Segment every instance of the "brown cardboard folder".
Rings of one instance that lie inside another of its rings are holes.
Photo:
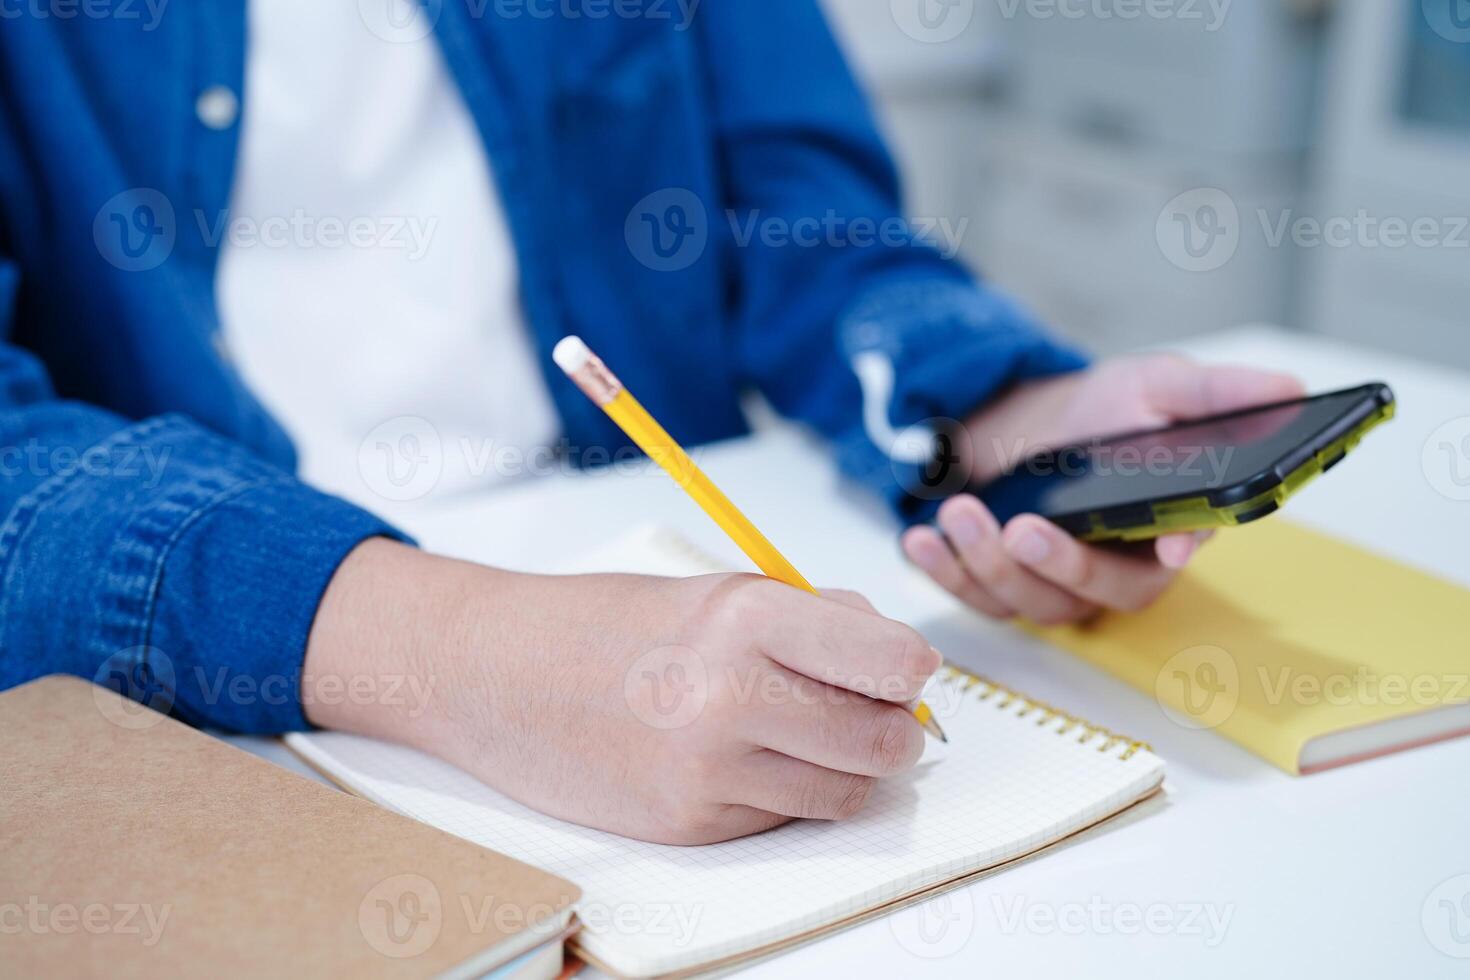
[[[0,975],[125,977],[223,972],[233,975],[380,976],[479,975],[562,934],[580,890],[564,880],[334,789],[314,783],[77,678],[47,677],[0,694],[0,912]]]

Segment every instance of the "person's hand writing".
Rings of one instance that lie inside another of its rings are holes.
[[[432,692],[415,718],[398,706],[348,703],[308,705],[313,724],[400,741],[442,757],[527,805],[563,819],[651,841],[685,844],[719,841],[767,829],[795,818],[840,819],[858,812],[878,779],[903,772],[920,758],[925,735],[906,707],[941,663],[938,653],[914,630],[881,616],[862,598],[846,592],[815,596],[759,576],[728,574],[677,580],[631,575],[537,576],[512,573],[440,558],[379,539],[359,545],[333,579],[314,624],[304,670],[309,675],[416,674]]]

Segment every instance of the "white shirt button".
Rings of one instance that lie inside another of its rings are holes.
[[[198,120],[211,129],[222,130],[234,125],[239,113],[239,99],[231,89],[221,84],[206,89],[198,96],[195,107]]]

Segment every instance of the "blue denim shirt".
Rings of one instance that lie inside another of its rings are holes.
[[[318,602],[339,561],[365,537],[397,533],[374,516],[296,481],[292,446],[221,352],[214,286],[219,218],[227,213],[240,125],[227,104],[243,92],[246,0],[139,2],[14,10],[0,21],[0,689],[52,671],[112,680],[191,722],[256,733],[304,727],[298,689],[306,640]],[[851,357],[876,350],[895,368],[886,421],[899,428],[932,417],[960,417],[1011,381],[1079,367],[1082,359],[1044,337],[1009,301],[975,283],[910,226],[900,225],[894,169],[814,0],[582,1],[424,0],[423,16],[463,93],[488,153],[517,247],[527,319],[570,446],[622,448],[624,437],[553,368],[549,351],[563,334],[581,333],[678,438],[694,445],[744,432],[739,395],[752,388],[832,441],[846,470],[902,508],[914,477],[873,443]]]

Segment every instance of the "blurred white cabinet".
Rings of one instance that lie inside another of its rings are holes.
[[[984,2],[962,2],[945,7],[940,0],[822,0],[828,19],[853,68],[867,92],[902,175],[906,211],[917,219],[947,221],[952,228],[964,227],[963,243],[983,220],[975,187],[984,180],[975,168],[978,150],[989,137],[994,121],[993,101],[1004,82],[1004,63],[995,5]],[[938,33],[915,28],[904,12],[917,13],[923,4],[932,4],[934,15],[957,19],[938,22]]]
[[[1424,0],[1406,5],[1373,3],[1344,4],[1333,38],[1327,122],[1319,158],[1313,211],[1319,219],[1354,223],[1345,243],[1318,245],[1305,253],[1305,320],[1311,329],[1462,366],[1470,366],[1470,23],[1450,18],[1460,0]],[[1419,236],[1405,241],[1398,229],[1418,224]]]
[[[1275,239],[1282,223],[1302,217],[1307,154],[1316,136],[1315,108],[1322,44],[1321,17],[1307,0],[1177,0],[1156,4],[1118,0],[823,0],[834,28],[871,95],[904,175],[909,213],[965,225],[961,254],[1000,287],[1018,296],[1046,323],[1103,352],[1145,345],[1244,322],[1299,323],[1298,251],[1292,238]],[[964,18],[958,31],[916,28],[907,17],[916,10]],[[1227,256],[1212,244],[1225,235]]]
[[[1302,5],[1281,0],[1162,0],[1158,3],[1130,3],[1123,0],[1004,0],[1015,11],[1006,24],[1015,62],[1014,101],[1016,113],[1036,125],[1173,154],[1200,162],[1273,159],[1300,154],[1309,144],[1320,36],[1317,17],[1303,13]]]
[[[980,153],[986,182],[977,192],[989,202],[971,257],[987,276],[1018,297],[1046,322],[1096,350],[1111,351],[1166,342],[1170,338],[1250,322],[1287,322],[1294,258],[1289,242],[1274,246],[1259,224],[1263,213],[1271,220],[1288,208],[1299,177],[1294,167],[1203,169],[1142,152],[1017,126],[997,134]]]
[[[916,96],[971,86],[993,69],[1001,41],[998,28],[1001,18],[992,0],[820,0],[827,18],[850,61],[873,93],[883,98],[904,94]],[[931,27],[917,19],[926,9]]]

